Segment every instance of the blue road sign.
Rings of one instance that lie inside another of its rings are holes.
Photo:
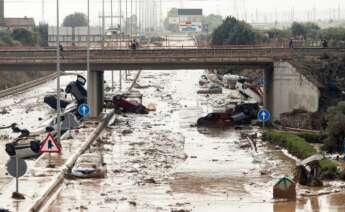
[[[259,121],[264,122],[265,122],[269,121],[271,116],[270,112],[266,109],[261,109],[258,114],[258,117]]]
[[[85,104],[81,104],[78,109],[78,112],[80,115],[85,117],[86,116],[90,113],[90,109],[89,105]]]

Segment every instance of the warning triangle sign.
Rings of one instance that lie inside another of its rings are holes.
[[[45,139],[42,143],[40,147],[40,153],[59,153],[61,152],[61,148],[57,143],[57,142],[54,138],[51,133],[48,133],[47,137]]]

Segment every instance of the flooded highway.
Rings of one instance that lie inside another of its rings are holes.
[[[205,74],[205,70],[180,70],[176,71],[163,70],[159,71],[142,71],[137,88],[144,96],[143,105],[155,104],[157,110],[146,115],[128,114],[118,114],[90,150],[102,155],[107,169],[107,177],[99,179],[66,179],[42,210],[54,212],[73,211],[85,211],[106,212],[110,211],[133,212],[189,212],[193,211],[202,212],[256,211],[281,212],[306,211],[345,211],[344,192],[312,197],[303,197],[299,195],[297,201],[287,202],[274,202],[272,193],[273,186],[281,177],[294,175],[295,161],[287,156],[279,149],[259,140],[257,153],[247,148],[242,148],[241,134],[261,133],[261,129],[251,125],[242,129],[227,128],[223,129],[211,129],[194,127],[198,118],[218,109],[234,96],[238,96],[238,91],[225,89],[223,94],[211,95],[201,95],[196,93],[200,89],[198,82],[201,75]],[[4,125],[16,120],[32,129],[39,127],[38,116],[49,116],[50,111],[41,104],[43,93],[54,90],[55,82],[51,82],[36,89],[20,101],[28,101],[27,105],[34,104],[32,114],[40,114],[23,116],[15,107],[16,101],[7,103],[6,107],[11,107],[14,119],[3,122]],[[0,149],[2,161],[6,162],[8,157],[3,149]],[[108,86],[111,80],[111,73],[106,71],[105,76]],[[0,185],[5,185],[10,178],[5,175]],[[130,87],[131,80],[124,81],[124,88]],[[64,83],[76,76],[67,76]],[[135,75],[134,70],[128,78],[133,79]],[[116,83],[118,80],[118,72],[115,72]],[[2,139],[1,142],[6,143],[9,139]],[[3,102],[10,101],[14,101],[6,98]],[[184,45],[191,45],[191,40]],[[6,169],[1,162],[1,169]],[[299,185],[298,189],[305,189]]]

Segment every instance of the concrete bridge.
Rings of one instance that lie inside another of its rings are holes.
[[[290,89],[289,84],[285,85],[281,85],[281,80],[292,82],[299,79],[308,82],[308,80],[297,74],[295,67],[284,64],[295,58],[312,57],[318,57],[324,54],[335,54],[344,53],[345,49],[300,48],[295,49],[281,48],[250,47],[242,48],[231,47],[233,48],[189,48],[167,49],[143,49],[133,50],[125,49],[121,50],[117,49],[91,49],[90,54],[90,73],[88,73],[88,88],[89,96],[88,101],[92,109],[91,117],[97,117],[102,110],[103,100],[103,72],[106,70],[167,70],[190,69],[209,69],[222,68],[232,66],[260,69],[264,70],[265,86],[265,104],[272,112],[275,119],[279,118],[279,114],[296,106],[309,107],[318,103],[317,94],[310,94],[309,90],[316,90],[308,83],[306,88],[303,83],[299,83],[300,87],[297,100],[289,92],[286,97],[282,95],[285,91]],[[56,49],[40,49],[0,49],[0,71],[51,71],[56,69]],[[61,53],[62,58],[61,65],[61,70],[86,70],[86,49],[67,49]],[[282,101],[282,98],[291,98],[291,101]],[[306,104],[297,102],[307,100]],[[285,73],[289,73],[289,76],[283,76]],[[281,106],[281,102],[287,103]],[[295,90],[296,86],[291,88]]]

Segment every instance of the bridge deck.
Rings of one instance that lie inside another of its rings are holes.
[[[149,69],[201,69],[222,67],[231,65],[250,66],[265,66],[270,65],[277,60],[289,60],[295,57],[306,56],[319,56],[326,53],[344,53],[345,49],[340,49],[304,48],[298,49],[276,48],[220,48],[158,49],[140,49],[136,50],[120,49],[90,49],[90,62],[92,70]],[[56,69],[56,49],[49,49],[35,48],[33,49],[0,49],[0,71],[7,70],[7,71],[16,70],[29,70],[50,71]],[[62,52],[61,67],[64,70],[86,70],[86,49],[67,49]]]

